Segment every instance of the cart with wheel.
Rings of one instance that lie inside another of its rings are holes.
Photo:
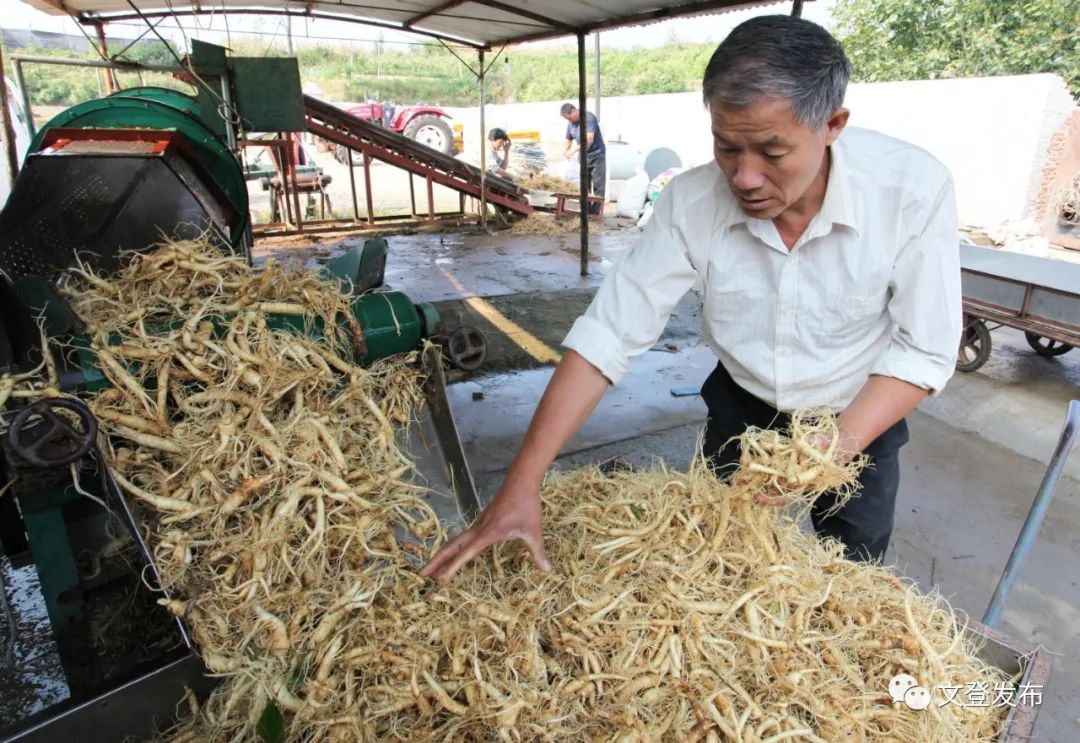
[[[1065,354],[1080,343],[1080,264],[960,243],[964,323],[956,369],[967,372],[978,370],[989,359],[992,347],[991,331],[1004,326],[1021,329],[1033,351],[1047,358]]]

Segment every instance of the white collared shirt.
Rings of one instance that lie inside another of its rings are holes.
[[[822,406],[840,410],[847,406],[872,374],[895,377],[936,393],[953,373],[961,330],[961,296],[957,216],[951,175],[939,161],[915,146],[872,131],[848,127],[831,147],[831,162],[823,205],[790,252],[771,221],[748,218],[741,210],[716,162],[700,166],[674,178],[662,193],[640,241],[608,274],[585,314],[576,321],[562,344],[583,356],[615,385],[627,372],[629,359],[648,350],[657,341],[677,301],[697,283],[703,288],[703,338],[742,388],[783,411]]]

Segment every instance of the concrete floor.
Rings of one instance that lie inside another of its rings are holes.
[[[1080,380],[1080,352],[1049,360],[1033,355],[1020,333],[1004,328],[994,332],[995,349],[990,362],[978,373],[956,375],[942,394],[926,402],[911,418],[912,441],[902,453],[903,476],[893,541],[888,557],[897,571],[947,596],[955,609],[980,619],[1022,524],[1060,431],[1065,409]],[[444,314],[464,297],[479,295],[513,315],[516,322],[530,326],[529,310],[543,304],[543,321],[530,324],[552,346],[568,328],[613,258],[640,239],[636,232],[612,232],[599,241],[592,276],[578,277],[573,241],[473,236],[416,236],[392,240],[388,280],[415,298],[443,302]],[[688,464],[706,412],[700,398],[673,398],[670,388],[700,385],[715,361],[698,340],[695,301],[691,295],[680,307],[662,343],[673,340],[674,353],[648,353],[634,362],[626,381],[610,391],[580,434],[570,442],[558,466],[574,466],[620,456],[638,465],[661,459],[677,469]],[[1039,644],[1056,654],[1053,677],[1044,692],[1036,739],[1061,743],[1080,739],[1080,613],[1077,602],[1080,560],[1080,452],[1073,453],[1037,542],[1009,599],[1002,627],[1011,637]],[[551,370],[524,357],[507,364],[504,355],[513,338],[497,352],[491,368],[530,367],[523,370],[477,375],[450,387],[451,403],[482,498],[490,498],[515,451]],[[529,292],[547,296],[525,301]]]

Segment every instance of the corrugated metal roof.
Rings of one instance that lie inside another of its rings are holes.
[[[232,14],[271,13],[350,21],[416,33],[487,48],[578,33],[586,33],[619,26],[648,23],[675,17],[718,12],[738,7],[773,4],[776,0],[679,0],[674,2],[659,0],[398,0],[313,0],[305,3],[290,0],[119,0],[22,0],[29,5],[47,13],[72,15],[83,21],[113,21],[176,15],[182,16],[226,12]]]

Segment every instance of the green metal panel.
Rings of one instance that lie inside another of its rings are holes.
[[[226,137],[226,130],[224,121],[219,112],[222,104],[221,81],[227,78],[228,72],[226,58],[226,48],[213,44],[193,39],[191,43],[192,51],[190,58],[191,67],[203,82],[212,89],[212,93],[199,85],[197,96],[202,120],[214,134],[222,138]]]
[[[325,265],[320,272],[325,277],[339,280],[343,292],[357,294],[376,288],[382,285],[388,249],[386,240],[379,238],[364,241],[363,245],[354,245],[337,258]]]
[[[28,498],[20,497],[20,505],[25,530],[52,627],[61,627],[80,616],[82,608],[82,601],[62,603],[58,600],[61,594],[79,584],[79,574],[71,548],[63,512],[63,504],[74,499],[62,488],[54,488],[37,492]]]
[[[96,355],[91,349],[91,338],[85,334],[72,335],[71,345],[75,350],[79,365],[84,377],[86,389],[90,392],[98,392],[111,386],[111,384],[100,368]]]
[[[192,68],[197,75],[203,77],[208,75],[219,76],[227,73],[227,48],[222,46],[192,38],[191,45],[192,50],[190,60]]]
[[[358,271],[356,275],[356,292],[361,293],[378,287],[383,284],[385,269],[389,248],[387,241],[381,237],[365,241]]]
[[[54,127],[99,128],[103,129],[122,128],[154,129],[176,131],[182,135],[195,156],[241,214],[248,215],[248,191],[240,167],[223,142],[210,131],[196,115],[158,100],[128,97],[110,97],[89,101],[72,107],[59,114],[42,127],[31,143],[30,152],[38,152],[46,131]],[[239,240],[243,232],[241,229],[235,239]],[[189,110],[191,104],[184,104]]]
[[[53,283],[40,276],[24,276],[12,285],[12,292],[23,307],[42,319],[42,328],[50,337],[69,333],[76,323],[76,319],[67,302],[60,295]]]
[[[291,132],[306,131],[306,124],[298,62],[297,58],[261,58],[231,57],[228,61],[231,70],[236,108],[243,122],[242,130],[252,132]]]
[[[356,289],[355,282],[360,270],[361,258],[364,248],[363,246],[353,245],[341,255],[323,266],[319,274],[328,279],[338,281],[342,292],[353,293]]]

